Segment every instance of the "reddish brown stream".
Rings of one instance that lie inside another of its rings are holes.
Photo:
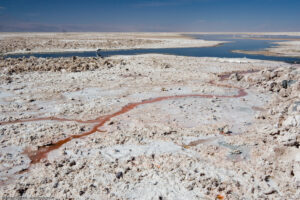
[[[36,151],[26,151],[23,153],[27,154],[31,161],[31,165],[39,162],[43,159],[46,158],[48,153],[59,148],[73,139],[77,139],[86,136],[90,135],[96,132],[103,132],[98,129],[101,127],[107,122],[113,118],[128,112],[137,107],[141,105],[154,103],[166,100],[185,98],[193,97],[208,98],[237,98],[242,97],[247,95],[244,89],[228,85],[222,84],[218,84],[212,81],[208,82],[219,87],[232,88],[238,89],[238,94],[230,96],[226,95],[221,95],[199,94],[190,94],[182,95],[166,96],[149,99],[143,100],[139,102],[130,103],[126,105],[116,112],[105,116],[101,116],[93,120],[89,120],[85,121],[74,119],[75,120],[69,119],[53,117],[39,118],[32,119],[18,120],[10,122],[0,122],[0,125],[11,124],[25,122],[43,121],[47,120],[60,121],[74,121],[80,123],[96,123],[90,131],[82,133],[83,134],[72,135],[66,138],[51,144],[39,147]],[[227,73],[219,76],[222,81],[228,78],[232,73]],[[235,73],[251,73],[256,71],[248,71],[246,72],[232,72]]]

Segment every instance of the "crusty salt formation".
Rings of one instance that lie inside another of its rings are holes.
[[[201,58],[165,55],[149,54],[150,55],[116,56],[108,58],[28,58],[16,59],[8,58],[0,60],[0,145],[0,191],[1,197],[15,196],[30,197],[44,196],[62,199],[70,198],[97,199],[184,199],[213,199],[217,198],[232,199],[298,199],[300,178],[299,139],[299,115],[300,109],[299,90],[300,70],[299,65],[259,60],[218,58]]]

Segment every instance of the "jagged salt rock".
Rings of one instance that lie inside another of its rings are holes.
[[[284,126],[291,127],[300,127],[300,115],[296,115],[294,116],[289,116],[283,123]]]

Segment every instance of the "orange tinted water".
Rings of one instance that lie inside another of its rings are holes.
[[[211,81],[208,83],[215,85],[219,87],[233,88],[238,89],[238,94],[230,96],[228,95],[222,95],[200,94],[190,94],[182,95],[166,96],[149,99],[143,100],[139,102],[130,103],[126,105],[116,112],[108,115],[101,116],[93,120],[88,120],[86,121],[74,119],[74,120],[70,119],[51,117],[40,118],[32,119],[18,120],[10,122],[1,122],[0,125],[17,123],[24,122],[29,122],[49,120],[58,121],[72,121],[80,123],[96,123],[91,130],[83,133],[82,134],[72,135],[64,139],[58,141],[54,143],[40,147],[35,151],[27,151],[29,150],[24,151],[24,154],[28,155],[31,161],[31,165],[39,162],[43,159],[46,158],[48,153],[59,148],[73,139],[81,138],[92,134],[96,132],[104,132],[99,130],[104,124],[113,118],[128,112],[137,107],[141,105],[154,103],[167,100],[185,98],[193,97],[204,98],[237,98],[242,97],[248,95],[244,89],[224,84],[219,84]],[[223,81],[231,75],[229,74],[225,74],[220,76]],[[232,72],[235,73],[252,73],[255,71],[247,71],[245,72]]]
[[[153,103],[162,101],[166,100],[184,98],[192,97],[211,98],[217,97],[218,98],[236,98],[241,97],[247,95],[247,93],[242,89],[240,89],[238,94],[236,95],[231,96],[221,95],[209,95],[197,94],[179,95],[171,96],[159,97],[138,102],[128,104],[125,106],[120,110],[103,118],[100,117],[99,121],[98,122],[90,131],[77,135],[72,135],[64,139],[50,145],[44,146],[39,148],[37,151],[29,152],[27,154],[31,160],[31,163],[34,164],[38,162],[42,159],[46,157],[48,153],[54,150],[59,148],[64,144],[72,140],[72,139],[79,138],[92,134],[98,131],[98,128],[102,127],[104,124],[112,118],[123,114],[141,105]],[[65,120],[59,119],[58,121],[67,121]],[[92,120],[92,122],[98,121],[96,120]],[[29,121],[36,121],[33,119]],[[39,122],[42,119],[38,119]]]

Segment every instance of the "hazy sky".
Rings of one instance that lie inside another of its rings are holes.
[[[167,31],[240,31],[300,31],[300,0],[163,0],[56,0],[0,0],[0,31],[154,31],[158,31],[162,32]]]

